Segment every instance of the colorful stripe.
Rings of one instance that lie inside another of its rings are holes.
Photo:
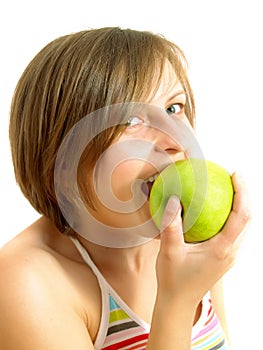
[[[103,295],[102,312],[102,321],[94,347],[97,350],[144,350],[146,349],[150,326],[134,314],[111,287],[101,274],[85,249],[76,238],[71,238],[85,261],[97,277],[100,284],[101,291]],[[202,314],[199,320],[195,326],[192,339],[191,350],[228,350],[223,331],[219,321],[212,307],[211,301],[204,297]],[[115,300],[118,300],[122,306],[121,308]],[[106,296],[106,302],[103,301]],[[111,295],[115,296],[114,299]]]
[[[145,350],[147,345],[148,335],[149,337],[148,331],[146,330],[132,319],[115,301],[112,296],[109,296],[110,309],[108,330],[105,341],[101,349],[104,350]],[[218,319],[211,305],[207,315],[207,319],[201,331],[192,339],[191,350],[227,350],[228,348],[226,344],[224,334]]]
[[[211,305],[207,316],[207,320],[202,330],[192,339],[191,350],[218,350],[216,349],[224,350],[228,349],[225,339],[224,333],[216,314],[215,314],[214,310]]]
[[[100,349],[107,350],[115,350],[119,349],[126,350],[145,350],[149,334],[146,330],[130,318],[130,316],[122,309],[110,295],[109,299],[110,305],[109,324],[106,338],[102,348]]]

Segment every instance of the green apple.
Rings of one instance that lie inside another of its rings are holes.
[[[217,164],[207,160],[191,158],[185,160],[181,160],[170,165],[162,171],[154,182],[151,190],[149,202],[151,215],[158,228],[160,227],[166,204],[169,198],[174,195],[179,198],[182,206],[182,211],[184,238],[186,242],[199,242],[207,240],[217,234],[223,227],[230,213],[232,206],[234,192],[231,177],[227,170]]]

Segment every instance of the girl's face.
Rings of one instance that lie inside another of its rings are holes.
[[[184,108],[186,101],[186,96],[183,89],[170,65],[167,63],[161,83],[154,97],[146,104],[136,104],[136,111],[128,120],[126,130],[103,154],[95,166],[93,181],[97,196],[96,205],[97,210],[91,213],[95,218],[101,222],[112,227],[129,228],[139,225],[150,219],[149,204],[149,193],[155,176],[168,165],[173,162],[186,158],[188,155],[185,129],[192,129],[184,112]]]

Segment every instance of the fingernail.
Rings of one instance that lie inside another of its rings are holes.
[[[178,210],[180,207],[180,201],[178,197],[174,195],[170,197],[167,203],[167,209],[168,211],[173,213],[178,212]]]

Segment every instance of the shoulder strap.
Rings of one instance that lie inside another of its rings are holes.
[[[108,286],[108,283],[103,276],[95,264],[90,257],[90,256],[85,248],[76,237],[71,237],[70,238],[76,247],[83,259],[86,263],[91,269],[97,278],[101,287],[102,287],[101,284],[106,285]],[[105,289],[105,286],[104,287],[103,289]]]
[[[90,257],[84,246],[80,243],[78,239],[74,237],[70,237],[72,241],[81,255],[83,259],[91,269],[97,278],[101,292],[101,299],[102,305],[101,320],[100,325],[96,339],[93,347],[97,350],[101,349],[102,346],[107,335],[109,318],[110,312],[110,287],[108,283],[103,276],[95,264]]]
[[[106,307],[107,312],[110,312],[109,297],[111,296],[121,309],[126,313],[135,321],[144,328],[149,330],[150,326],[136,315],[112,287],[104,277],[90,257],[84,246],[80,243],[78,239],[71,237],[73,242],[80,253],[83,259],[92,270],[98,280],[99,285],[101,290],[102,298],[106,299],[106,295],[108,300],[102,300],[103,304],[103,308]]]

